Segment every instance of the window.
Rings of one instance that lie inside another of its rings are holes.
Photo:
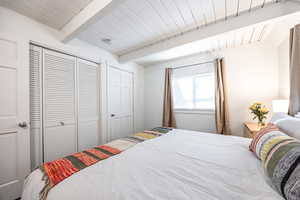
[[[173,75],[173,90],[174,108],[178,110],[180,109],[207,110],[214,110],[215,104],[214,100],[215,98],[215,83],[214,68],[214,64],[207,64],[205,65],[200,65],[191,67],[175,69]]]

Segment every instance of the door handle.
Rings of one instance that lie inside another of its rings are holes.
[[[111,114],[111,117],[115,117],[115,114]]]
[[[60,124],[62,126],[66,125],[65,124],[65,123],[61,121]]]
[[[26,128],[28,126],[26,122],[24,121],[25,122],[21,122],[17,125],[21,128]]]

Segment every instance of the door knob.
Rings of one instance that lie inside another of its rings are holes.
[[[24,121],[25,122],[21,122],[17,125],[21,128],[26,128],[27,127],[27,123]]]
[[[60,122],[60,125],[63,126],[66,124],[64,122]]]
[[[115,114],[111,114],[111,117],[115,117]]]

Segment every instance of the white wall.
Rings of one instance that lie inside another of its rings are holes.
[[[101,104],[102,110],[101,114],[102,124],[102,134],[101,132],[102,142],[105,142],[107,137],[106,132],[106,124],[105,120],[107,115],[106,110],[106,71],[108,65],[112,65],[134,72],[134,80],[135,96],[134,100],[135,108],[134,117],[135,131],[140,131],[144,129],[144,96],[143,92],[144,82],[143,80],[144,68],[134,63],[119,64],[115,56],[104,50],[91,45],[77,39],[73,40],[67,44],[61,43],[58,38],[62,38],[59,32],[44,25],[30,19],[6,8],[0,7],[0,38],[16,41],[22,46],[21,52],[19,52],[23,65],[28,72],[28,74],[24,74],[25,77],[29,77],[29,43],[31,41],[37,42],[53,48],[59,49],[97,62],[101,62],[101,87],[103,94],[101,100]],[[31,150],[32,152],[34,150],[32,145]],[[29,84],[28,86],[28,93],[29,91]]]
[[[278,51],[276,47],[260,44],[254,44],[236,48],[228,49],[218,53],[203,55],[197,55],[149,66],[145,67],[145,128],[149,128],[161,125],[162,117],[164,77],[164,68],[169,67],[174,67],[201,62],[214,59],[218,57],[225,57],[226,67],[225,73],[227,77],[229,108],[231,127],[233,135],[242,135],[243,123],[247,121],[251,121],[251,117],[248,110],[249,105],[256,101],[263,101],[270,109],[272,99],[278,98]],[[215,132],[214,113],[209,113],[195,114],[175,113],[179,128],[183,128],[202,131]]]
[[[279,59],[279,98],[282,99],[288,99],[289,97],[290,90],[289,85],[290,87],[289,72],[289,40],[287,37],[287,39],[283,41],[280,45],[278,49]]]
[[[248,109],[251,103],[258,101],[265,103],[268,108],[272,109],[272,100],[278,98],[278,52],[277,47],[271,46],[269,45],[257,44],[255,45],[251,45],[239,48],[229,49],[222,53],[225,59],[226,65],[226,73],[228,86],[229,106],[229,114],[232,131],[234,135],[242,135],[243,128],[242,124],[246,121],[252,121]]]

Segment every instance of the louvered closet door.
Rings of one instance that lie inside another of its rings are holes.
[[[42,116],[41,110],[42,111],[41,105],[42,101],[42,87],[41,80],[42,74],[41,76],[42,62],[42,49],[43,48],[31,45],[30,48],[30,124],[31,122],[30,131],[31,136],[30,141],[31,166],[31,169],[34,169],[42,163],[42,150],[41,146],[42,140],[41,142],[42,136],[42,124],[41,120]]]
[[[98,65],[94,64],[94,63],[79,59],[77,59],[78,73],[77,77],[78,83],[78,150],[81,151],[95,146],[99,144],[99,87],[98,83],[99,83]]]
[[[77,147],[76,121],[75,118],[75,72],[76,58],[63,54],[47,50],[44,50],[43,56],[44,80],[44,161],[50,161],[67,155],[77,151]]]

